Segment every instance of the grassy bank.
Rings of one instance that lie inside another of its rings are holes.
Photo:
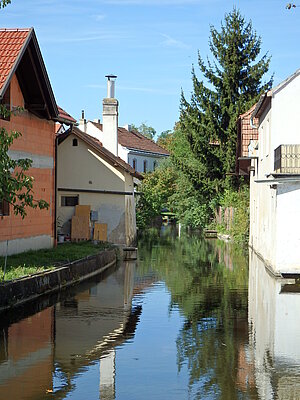
[[[10,256],[7,259],[7,264],[5,277],[5,281],[18,278],[39,272],[41,272],[46,269],[52,269],[63,264],[92,255],[96,254],[100,251],[111,247],[111,245],[106,243],[93,244],[91,241],[87,242],[72,243],[70,242],[61,244],[54,248],[35,251],[30,251]],[[5,260],[4,257],[0,257],[0,281],[3,281],[4,267]]]

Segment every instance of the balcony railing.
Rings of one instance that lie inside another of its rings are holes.
[[[300,174],[300,144],[296,144],[292,145],[281,145],[274,150],[274,173],[293,174]]]

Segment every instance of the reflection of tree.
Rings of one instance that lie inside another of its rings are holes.
[[[247,340],[247,295],[248,273],[247,261],[242,252],[227,244],[214,241],[206,241],[198,237],[184,237],[179,240],[171,236],[163,236],[159,246],[153,233],[148,238],[148,245],[141,248],[140,256],[144,261],[142,268],[151,265],[151,269],[156,273],[159,279],[165,281],[171,295],[171,303],[170,308],[178,308],[185,320],[177,338],[178,366],[179,373],[186,363],[189,371],[189,384],[190,390],[197,398],[213,397],[233,399],[241,397],[242,392],[237,389],[238,378],[242,376],[248,382],[238,385],[241,391],[248,392],[253,384],[253,380],[247,375],[254,374],[243,357],[238,357],[241,352],[245,353],[245,344]],[[247,372],[245,376],[238,372],[244,368]]]

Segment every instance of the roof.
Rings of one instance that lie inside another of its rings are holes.
[[[75,119],[63,109],[59,106],[58,107],[58,121],[62,123],[64,123],[68,125],[74,124],[76,123],[76,119]]]
[[[135,131],[129,131],[126,129],[118,126],[118,143],[127,148],[162,155],[168,156],[169,152],[157,144],[152,140],[147,138],[143,135]],[[96,122],[90,121],[92,124],[102,131],[102,124]]]
[[[57,118],[58,114],[57,106],[45,66],[35,33],[33,28],[26,28],[22,29],[0,29],[0,99],[2,99],[7,89],[14,74],[16,73],[18,80],[25,102],[25,108],[42,118],[52,119]]]
[[[105,148],[103,146],[101,142],[97,139],[83,132],[76,127],[73,126],[64,133],[57,136],[58,138],[58,143],[60,143],[64,140],[70,135],[73,134],[82,140],[93,148],[112,164],[116,167],[118,167],[122,169],[131,175],[139,179],[143,179],[143,176],[139,173],[133,168],[119,157],[116,156]]]
[[[299,68],[291,75],[284,80],[275,87],[271,89],[267,92],[263,94],[262,95],[259,100],[253,112],[253,116],[258,118],[260,117],[262,113],[270,102],[273,95],[274,95],[278,92],[283,89],[292,81],[297,77],[300,75],[300,68]]]

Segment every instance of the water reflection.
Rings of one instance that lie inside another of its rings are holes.
[[[262,261],[255,253],[251,252],[249,257],[250,261],[249,280],[249,311],[250,341],[255,368],[255,379],[260,399],[300,399],[300,328],[299,321],[300,299],[300,286],[292,279],[276,279],[267,272]]]
[[[189,392],[192,398],[216,398],[221,395],[231,399],[240,397],[242,393],[251,393],[255,392],[253,373],[245,358],[245,349],[248,342],[247,303],[248,268],[246,255],[228,243],[211,240],[204,240],[198,237],[183,237],[179,240],[164,233],[159,240],[160,246],[157,246],[157,238],[154,233],[147,238],[147,243],[141,248],[146,249],[141,255],[143,259],[143,266],[150,265],[160,280],[164,281],[171,294],[170,310],[176,308],[184,317],[184,322],[176,339],[178,372],[180,373],[187,364],[189,376]]]
[[[98,362],[99,366],[97,381],[101,399],[114,399],[115,359],[115,347],[133,337],[138,320],[141,313],[141,306],[132,307],[131,302],[133,294],[134,272],[135,264],[128,262],[96,284],[92,283],[81,284],[75,291],[61,296],[60,302],[18,322],[2,328],[0,338],[1,342],[0,363],[0,398],[21,399],[31,399],[54,395],[55,399],[66,398],[69,392],[76,392],[76,378],[93,363]]]
[[[299,347],[300,333],[297,319],[300,299],[300,287],[295,280],[279,280],[269,275],[261,261],[252,252],[249,259],[241,249],[216,240],[204,240],[198,236],[177,235],[175,230],[170,233],[166,227],[162,232],[151,230],[140,243],[138,264],[128,263],[106,273],[96,281],[87,282],[54,296],[48,297],[35,304],[36,309],[29,307],[2,316],[0,327],[0,398],[19,399],[99,399],[103,400],[134,399],[295,399],[300,398],[300,352]]]

